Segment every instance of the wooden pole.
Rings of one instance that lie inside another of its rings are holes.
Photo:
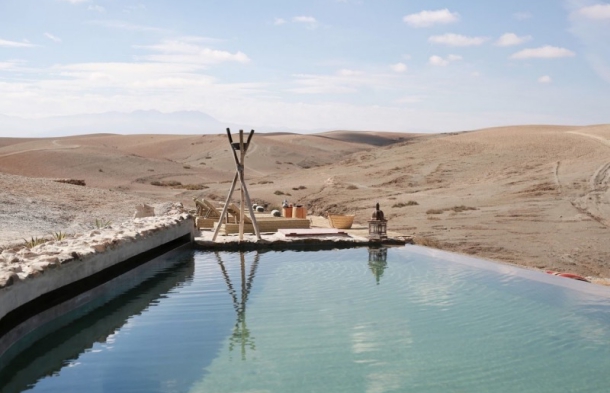
[[[245,221],[245,206],[248,206],[251,219],[257,239],[262,240],[248,191],[246,185],[244,173],[244,167],[245,157],[255,130],[251,130],[246,143],[244,145],[243,134],[243,130],[240,130],[239,148],[240,152],[240,156],[238,158],[231,134],[229,127],[226,130],[236,166],[236,173],[227,198],[219,221],[211,241],[215,241],[219,232],[222,222],[226,215],[230,201],[238,179],[239,179],[241,187],[240,210],[239,235],[239,242],[243,241],[243,237]]]
[[[215,241],[219,232],[220,228],[222,225],[227,213],[230,200],[235,189],[236,184],[238,179],[239,178],[238,173],[236,173],[233,180],[232,184],[220,217],[218,222],[213,236],[212,241]]]

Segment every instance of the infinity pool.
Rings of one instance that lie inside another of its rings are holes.
[[[177,256],[171,266],[160,266],[148,279],[131,288],[128,282],[112,290],[114,295],[64,318],[43,337],[33,335],[20,342],[21,351],[0,372],[0,392],[71,392],[520,392],[606,392],[610,383],[610,294],[606,288],[412,246],[384,251],[361,249],[310,252],[222,253],[187,251]]]

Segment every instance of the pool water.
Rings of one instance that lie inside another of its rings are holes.
[[[42,338],[36,338],[0,372],[0,392],[70,392],[530,392],[607,392],[610,381],[610,296],[605,288],[591,290],[592,285],[491,263],[482,263],[414,247],[379,250],[358,249],[310,252],[222,253],[187,251],[176,257],[180,261],[170,268],[161,268],[149,279],[134,288],[115,288],[116,296],[97,308],[73,312],[62,328]]]

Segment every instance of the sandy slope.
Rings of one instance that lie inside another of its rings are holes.
[[[250,192],[255,200],[278,206],[283,199],[307,204],[312,213],[335,212],[355,212],[360,222],[365,222],[377,200],[390,219],[389,228],[407,234],[413,234],[438,247],[536,268],[573,271],[585,275],[610,277],[610,242],[606,241],[610,219],[610,194],[608,190],[610,163],[610,125],[584,127],[532,126],[509,127],[440,135],[422,135],[337,131],[318,135],[276,134],[255,134],[248,156],[246,173]],[[180,200],[188,204],[194,195],[223,200],[235,170],[225,134],[199,136],[141,135],[132,136],[100,135],[50,139],[0,141],[0,171],[24,176],[54,178],[62,177],[86,179],[88,195],[73,190],[75,186],[60,185],[45,195],[52,203],[70,205],[72,218],[54,223],[73,226],[79,219],[103,212],[104,206],[121,205],[129,215],[136,201]],[[204,184],[207,189],[195,191],[151,186],[150,181],[176,180],[186,184]],[[1,220],[25,221],[16,212],[24,207],[20,205],[0,213]],[[36,232],[39,224],[49,220],[39,214],[27,218],[30,232]],[[0,176],[0,187],[7,191],[18,182],[25,184],[41,180],[15,179],[9,184]],[[29,235],[2,225],[2,238]],[[35,195],[41,185],[27,186],[13,199],[28,198],[28,188]],[[72,195],[86,202],[90,198],[101,204],[91,206],[86,214],[87,202],[71,204]],[[0,199],[7,200],[7,192],[2,191]],[[411,201],[417,205],[403,205]]]

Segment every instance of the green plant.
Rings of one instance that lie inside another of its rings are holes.
[[[95,227],[98,229],[103,229],[111,226],[112,224],[113,223],[109,220],[103,219],[96,219],[95,222]]]
[[[68,234],[60,231],[58,232],[54,232],[53,234],[53,238],[58,241],[64,240],[66,237],[67,235]]]
[[[44,243],[47,241],[45,238],[31,237],[31,240],[27,241],[29,240],[24,239],[24,246],[30,249],[34,247]]]

